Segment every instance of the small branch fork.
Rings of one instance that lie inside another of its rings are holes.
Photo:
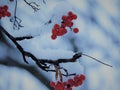
[[[13,22],[13,28],[14,30],[18,30],[22,27],[23,27],[21,24],[22,20],[18,17],[17,17],[16,13],[17,15],[17,8],[18,2],[19,1],[15,0],[15,4],[14,15],[10,20],[10,22]],[[31,7],[34,11],[35,12],[39,10],[39,5],[37,3],[33,2],[29,2],[26,0],[24,0],[25,3]]]
[[[18,4],[17,0],[15,0],[15,6],[14,15],[10,20],[10,22],[13,22],[13,29],[19,30],[22,26],[23,27],[21,24],[22,20],[16,16],[17,8],[17,2]]]
[[[55,70],[51,70],[50,67],[51,65],[56,66],[57,66],[57,69],[59,69],[60,76],[59,74],[60,77],[62,75],[68,77],[66,76],[77,75],[75,73],[73,74],[69,74],[67,70],[67,69],[64,68],[59,66],[61,62],[62,63],[76,62],[78,58],[82,57],[83,56],[81,55],[86,56],[93,59],[94,60],[95,60],[105,65],[112,67],[111,65],[104,63],[101,61],[88,55],[82,53],[82,52],[74,54],[72,58],[64,59],[50,60],[52,59],[48,60],[50,59],[39,59],[32,54],[32,53],[25,51],[22,47],[17,41],[24,40],[25,39],[29,39],[34,38],[32,36],[20,37],[14,38],[16,37],[14,37],[10,34],[0,25],[0,28],[3,33],[14,43],[17,48],[21,53],[23,57],[23,59],[28,65],[27,59],[26,61],[26,57],[30,57],[37,65],[38,67],[47,72],[56,72],[57,74],[58,70],[57,72],[55,67]],[[61,73],[60,69],[62,69],[66,74]]]
[[[26,0],[23,1],[30,6],[34,11],[35,12],[39,10],[40,10],[39,5],[37,3],[33,2],[29,2]]]

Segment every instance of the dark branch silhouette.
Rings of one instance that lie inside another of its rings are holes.
[[[22,37],[15,37],[16,42],[17,41],[20,41],[26,39],[31,39],[35,37],[31,36],[24,36]]]
[[[21,53],[23,57],[23,59],[28,65],[27,59],[26,61],[26,57],[30,57],[39,67],[45,71],[49,72],[47,71],[52,71],[54,70],[50,70],[50,68],[49,63],[51,65],[55,65],[59,66],[60,63],[74,62],[79,58],[81,57],[82,53],[76,53],[75,56],[74,54],[72,58],[66,59],[51,60],[47,59],[39,59],[32,54],[32,53],[25,51],[22,47],[17,41],[18,39],[15,38],[11,35],[0,25],[1,31],[7,36],[8,36],[9,39],[15,44],[17,48]],[[29,38],[31,38],[30,36]]]

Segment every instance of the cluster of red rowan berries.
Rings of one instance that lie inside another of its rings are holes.
[[[65,15],[63,15],[61,19],[62,19],[61,25],[57,24],[55,24],[52,30],[52,34],[51,37],[53,40],[57,38],[57,36],[62,36],[67,33],[67,31],[66,27],[69,27],[71,30],[74,23],[72,21],[76,19],[77,19],[77,15],[75,14],[71,11],[69,11],[67,16]],[[80,32],[79,31],[79,29],[77,28],[73,28],[73,32],[76,33]]]
[[[2,6],[0,6],[0,20],[2,17],[6,17],[4,16],[10,17],[11,15],[11,14],[8,10],[8,6],[6,5]]]
[[[73,76],[75,77],[72,79],[68,79],[68,81],[66,82],[59,82],[61,81],[54,82],[50,82],[50,86],[54,88],[56,90],[72,90],[72,87],[77,87],[83,84],[83,80],[85,80],[85,75],[82,74],[80,75]]]

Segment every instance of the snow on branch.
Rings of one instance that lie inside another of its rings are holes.
[[[58,77],[58,74],[57,74],[59,70],[59,74],[61,77],[61,82],[62,80],[62,76],[66,76],[67,78],[67,76],[76,75],[76,73],[70,74],[68,73],[67,69],[66,69],[63,67],[58,66],[61,64],[59,63],[63,63],[76,62],[78,58],[82,57],[83,56],[81,55],[86,56],[93,59],[93,60],[97,60],[96,61],[110,67],[112,67],[112,66],[101,61],[95,58],[81,52],[79,53],[75,53],[72,57],[72,58],[65,59],[65,58],[55,60],[49,59],[40,59],[36,57],[34,56],[36,55],[34,55],[30,52],[25,51],[23,48],[17,41],[26,39],[30,39],[34,37],[31,36],[21,37],[16,38],[14,37],[10,34],[0,25],[1,31],[15,44],[17,48],[21,53],[23,57],[23,59],[28,65],[28,63],[26,59],[26,57],[30,57],[37,65],[38,67],[47,72],[54,72],[56,73],[56,77]],[[51,70],[50,67],[52,64],[55,68],[55,70]],[[66,74],[61,73],[60,69],[63,69],[61,70],[65,71]]]
[[[26,57],[30,57],[33,61],[35,61],[38,66],[42,69],[46,71],[52,71],[48,69],[51,67],[47,64],[55,65],[59,66],[60,63],[74,62],[79,58],[81,57],[82,53],[76,53],[75,56],[74,54],[72,58],[66,59],[51,60],[45,59],[39,59],[36,57],[31,53],[24,50],[21,45],[17,42],[18,38],[17,39],[15,38],[10,34],[0,25],[1,31],[7,36],[8,36],[9,39],[15,44],[17,48],[21,53],[25,62],[28,64],[27,59],[26,61]],[[33,37],[28,37],[29,39]],[[23,37],[23,39],[25,38],[27,37]]]

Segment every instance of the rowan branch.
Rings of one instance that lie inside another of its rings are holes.
[[[26,57],[30,57],[39,67],[45,71],[48,71],[46,72],[51,71],[50,68],[49,63],[51,65],[55,65],[59,66],[60,62],[61,63],[76,62],[77,59],[81,57],[82,53],[78,53],[74,54],[72,58],[66,59],[63,58],[63,59],[54,60],[50,59],[52,60],[46,59],[40,59],[36,57],[34,57],[36,56],[31,53],[26,51],[22,48],[22,46],[16,41],[19,40],[15,38],[10,34],[0,25],[1,31],[14,43],[17,48],[21,53],[23,57],[23,59],[28,65],[27,59],[26,61]]]
[[[82,57],[83,56],[81,55],[86,56],[93,59],[94,60],[98,61],[98,62],[108,66],[112,67],[112,66],[101,61],[88,55],[81,52],[79,53],[75,53],[72,57],[67,59],[65,58],[61,58],[56,60],[50,59],[40,59],[38,58],[30,52],[25,51],[22,47],[17,41],[20,40],[24,39],[23,40],[27,38],[29,39],[33,38],[31,36],[29,37],[23,37],[19,38],[21,37],[17,38],[17,39],[10,34],[0,25],[1,31],[14,43],[17,48],[21,53],[23,57],[23,59],[28,65],[27,59],[26,61],[26,57],[30,57],[36,64],[38,67],[47,72],[56,72],[56,70],[51,70],[50,67],[51,65],[60,67],[58,69],[60,70],[61,68],[64,72],[65,71],[66,74],[61,73],[61,75],[65,76],[68,77],[66,76],[77,75],[75,73],[73,74],[69,74],[67,70],[67,69],[64,68],[59,66],[62,62],[63,63],[76,62],[78,58]]]

